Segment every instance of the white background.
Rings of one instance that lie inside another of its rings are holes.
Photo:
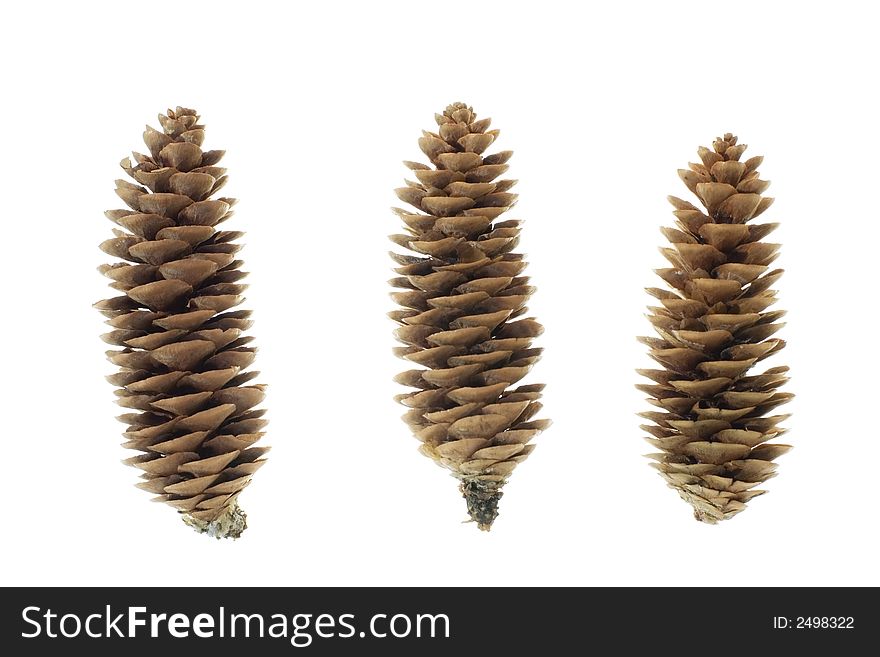
[[[2,584],[533,585],[877,585],[877,314],[878,178],[877,24],[866,3],[588,3],[410,2],[15,3],[4,9],[1,164],[5,286],[2,327],[3,477]],[[268,385],[270,461],[241,498],[251,526],[240,541],[216,542],[187,529],[172,510],[133,487],[138,472],[119,463],[125,457],[100,334],[106,329],[91,304],[113,294],[94,269],[108,259],[96,246],[112,234],[103,210],[122,206],[112,190],[120,158],[142,148],[142,125],[176,104],[198,108],[208,129],[205,148],[226,148],[231,180],[224,193],[241,199],[229,228],[247,231],[245,250],[262,379]],[[538,292],[530,309],[545,325],[545,357],[528,380],[547,382],[545,414],[556,422],[506,488],[499,519],[489,535],[468,523],[454,480],[418,453],[391,397],[401,390],[389,380],[407,365],[391,356],[389,235],[399,228],[389,209],[406,173],[401,159],[423,159],[415,142],[447,103],[464,99],[502,131],[496,147],[515,150],[511,171],[521,197],[511,217],[527,219],[522,242]],[[788,309],[787,348],[771,362],[792,366],[790,440],[795,446],[764,495],[734,520],[704,526],[648,466],[636,412],[647,410],[633,370],[650,363],[634,336],[648,332],[643,287],[658,285],[660,226],[672,224],[666,194],[688,195],[675,172],[724,131],[734,132],[765,160],[762,172],[778,202],[763,217],[783,224],[772,239],[783,242],[779,308]]]

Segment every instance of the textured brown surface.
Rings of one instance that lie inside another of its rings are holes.
[[[471,108],[457,102],[436,116],[438,132],[424,132],[418,144],[433,166],[406,161],[416,180],[395,191],[398,197],[418,211],[394,209],[404,224],[405,233],[391,236],[392,241],[414,254],[392,254],[398,276],[390,282],[398,290],[391,295],[402,308],[389,314],[400,326],[394,334],[403,345],[395,353],[418,367],[399,374],[397,381],[416,390],[398,396],[398,401],[410,409],[403,417],[421,444],[421,451],[457,476],[471,516],[481,529],[488,530],[496,516],[501,490],[514,468],[532,452],[531,439],[549,425],[549,421],[532,419],[540,409],[541,384],[517,385],[540,357],[541,350],[531,346],[543,327],[532,318],[524,317],[532,290],[523,274],[526,264],[521,254],[514,253],[520,234],[520,220],[496,220],[515,203],[514,181],[502,179],[511,151],[482,155],[495,140],[499,131],[489,129],[490,119],[478,120]]]
[[[746,147],[728,133],[698,152],[701,161],[678,173],[704,209],[670,196],[678,226],[661,230],[673,246],[660,250],[672,266],[656,271],[670,289],[649,288],[660,305],[650,308],[649,318],[660,338],[642,338],[663,369],[639,371],[653,383],[639,386],[658,410],[641,415],[653,423],[642,427],[650,434],[649,442],[659,450],[652,464],[683,499],[693,506],[696,519],[711,523],[726,519],[743,510],[750,499],[765,492],[756,488],[776,473],[775,459],[790,450],[790,446],[768,443],[786,432],[777,426],[789,416],[773,413],[794,395],[776,391],[786,380],[787,367],[773,367],[758,374],[750,371],[758,362],[782,349],[785,342],[775,337],[783,311],[769,311],[777,293],[770,289],[783,272],[771,267],[780,245],[762,241],[778,224],[754,222],[771,204],[773,199],[761,196],[770,183],[761,180],[757,169],[763,158],[755,157],[741,161]]]
[[[134,182],[116,180],[116,192],[130,209],[110,210],[105,215],[120,227],[100,248],[120,261],[99,268],[121,295],[96,304],[112,328],[102,339],[118,348],[107,351],[109,360],[120,367],[118,373],[107,378],[117,387],[118,404],[132,411],[119,417],[127,426],[124,445],[141,453],[125,461],[143,471],[140,487],[180,511],[188,524],[211,535],[236,537],[245,529],[245,517],[237,505],[238,495],[261,465],[267,448],[254,447],[265,424],[262,410],[252,410],[264,399],[264,386],[248,384],[259,373],[247,370],[256,354],[244,332],[250,327],[249,310],[233,310],[242,301],[242,262],[235,257],[241,232],[217,230],[217,225],[231,217],[235,199],[214,196],[226,181],[225,170],[217,165],[224,151],[202,151],[204,130],[195,111],[179,107],[159,116],[162,132],[148,126],[143,136],[150,154],[133,153],[134,164],[126,157],[120,165]]]

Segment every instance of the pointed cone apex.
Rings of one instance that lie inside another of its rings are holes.
[[[254,447],[266,422],[257,408],[263,398],[263,385],[248,383],[259,373],[246,370],[255,356],[247,334],[249,311],[233,310],[241,301],[242,262],[236,259],[238,231],[218,231],[214,226],[229,217],[233,198],[214,198],[226,171],[215,165],[224,151],[203,151],[204,130],[195,111],[179,107],[160,116],[161,131],[150,127],[143,133],[149,155],[134,154],[134,163],[123,159],[122,168],[135,182],[117,181],[117,193],[131,209],[111,210],[105,215],[120,228],[100,247],[109,255],[125,261],[99,267],[118,295],[96,305],[115,330],[102,337],[120,349],[108,351],[108,357],[120,370],[107,379],[117,387],[117,402],[133,411],[119,418],[127,424],[124,445],[137,453],[125,462],[143,472],[139,486],[183,515],[184,521],[198,531],[219,538],[240,536],[247,524],[236,498],[262,463],[266,448]]]
[[[679,228],[663,231],[672,246],[662,250],[674,267],[657,272],[674,290],[651,289],[663,306],[651,306],[649,318],[660,338],[644,338],[651,355],[664,369],[640,371],[653,383],[640,387],[658,409],[641,415],[656,424],[643,426],[659,453],[651,454],[652,464],[671,487],[693,507],[695,519],[712,525],[745,510],[747,502],[761,492],[753,488],[775,474],[774,459],[789,450],[789,446],[768,443],[784,431],[778,426],[787,416],[766,416],[767,412],[790,399],[790,395],[776,391],[787,380],[781,368],[752,372],[754,366],[783,347],[782,341],[771,337],[782,325],[776,322],[782,313],[767,309],[775,302],[775,292],[769,289],[782,272],[768,267],[776,257],[778,245],[760,242],[776,224],[754,225],[748,222],[769,207],[770,199],[760,196],[769,184],[759,178],[760,156],[740,162],[745,146],[729,133],[713,141],[713,148],[699,148],[700,164],[680,172],[683,181],[707,212],[698,211],[692,202],[669,196]]]
[[[397,290],[391,296],[402,306],[389,315],[398,325],[394,336],[405,345],[396,351],[410,366],[395,381],[412,389],[396,398],[409,409],[403,418],[421,444],[420,451],[457,477],[470,515],[481,530],[488,530],[496,517],[501,490],[517,465],[526,459],[534,447],[529,443],[549,422],[531,419],[540,409],[540,385],[518,385],[542,354],[533,344],[543,329],[533,318],[523,318],[532,289],[523,275],[525,264],[523,255],[514,251],[521,230],[519,221],[498,219],[516,200],[509,191],[516,181],[498,179],[506,170],[511,151],[484,154],[500,134],[496,130],[488,131],[490,121],[477,119],[472,107],[456,102],[435,116],[438,132],[424,132],[418,144],[434,166],[412,162],[406,163],[418,181],[397,190],[399,197],[420,211],[397,211],[409,234],[393,238],[408,254],[392,254],[399,276],[390,282]]]

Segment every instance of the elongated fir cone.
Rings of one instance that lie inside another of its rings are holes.
[[[244,271],[236,257],[240,232],[218,230],[217,226],[231,217],[235,199],[214,196],[227,180],[225,169],[216,165],[225,152],[200,148],[205,134],[196,111],[179,107],[159,116],[162,132],[147,126],[143,137],[150,154],[133,153],[134,164],[126,157],[120,164],[132,181],[116,180],[116,192],[130,209],[109,210],[105,215],[120,227],[100,246],[104,252],[122,261],[99,268],[121,295],[96,304],[113,330],[101,337],[116,347],[106,353],[120,371],[107,378],[117,387],[118,404],[132,411],[119,417],[127,426],[124,445],[141,453],[125,461],[143,471],[140,487],[181,512],[187,525],[212,536],[237,538],[246,527],[246,519],[236,500],[261,465],[267,448],[253,446],[262,435],[264,411],[254,409],[264,398],[264,386],[248,384],[259,372],[247,371],[256,354],[245,331],[251,326],[250,311],[233,309],[242,301]]]
[[[778,425],[790,416],[771,413],[794,396],[777,390],[787,379],[788,367],[772,367],[759,374],[751,372],[754,365],[782,349],[785,343],[773,335],[783,326],[779,321],[785,312],[770,309],[777,296],[771,288],[783,272],[769,267],[778,255],[779,245],[763,241],[779,224],[754,222],[774,201],[762,195],[770,183],[760,179],[757,169],[763,157],[741,158],[747,146],[728,133],[709,148],[697,149],[701,161],[678,173],[703,208],[671,196],[677,227],[661,229],[672,246],[660,249],[672,266],[656,271],[671,289],[649,288],[659,305],[649,308],[649,318],[659,338],[641,338],[662,368],[639,371],[653,383],[638,386],[658,410],[640,414],[652,423],[641,427],[650,434],[649,442],[660,452],[649,455],[660,474],[693,507],[696,519],[712,524],[741,512],[749,500],[765,492],[756,488],[776,473],[775,459],[792,447],[768,442],[786,432]]]
[[[424,132],[418,144],[433,166],[405,161],[417,181],[406,181],[407,186],[396,190],[397,196],[418,211],[394,209],[405,225],[403,234],[391,236],[392,241],[413,253],[403,255],[392,253],[398,276],[392,280],[393,298],[401,308],[389,314],[399,325],[394,335],[403,345],[394,352],[418,367],[399,374],[395,381],[416,390],[399,395],[397,400],[410,409],[403,418],[421,444],[421,452],[449,470],[457,477],[471,517],[482,530],[488,530],[497,516],[501,490],[515,467],[533,451],[532,438],[549,425],[549,421],[532,419],[541,408],[540,398],[543,384],[518,385],[541,355],[531,344],[543,329],[535,319],[524,317],[533,289],[524,273],[526,262],[514,249],[518,245],[521,221],[497,219],[515,203],[517,195],[510,192],[515,180],[499,179],[508,169],[509,150],[483,155],[500,133],[489,129],[490,119],[478,119],[472,108],[457,102],[435,116],[438,132]]]

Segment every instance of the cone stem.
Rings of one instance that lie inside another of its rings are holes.
[[[183,522],[200,533],[204,533],[217,539],[226,538],[238,539],[247,527],[246,514],[242,511],[237,502],[224,508],[220,515],[210,521],[198,519],[188,514],[183,514]]]
[[[480,530],[489,531],[498,514],[498,504],[503,494],[497,484],[471,480],[461,482],[460,490],[466,501],[468,512],[472,520],[476,522]]]

